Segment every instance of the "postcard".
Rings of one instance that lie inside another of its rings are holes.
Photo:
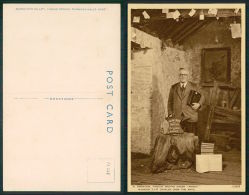
[[[246,138],[245,113],[245,4],[128,4],[128,153],[128,167],[128,192],[240,192],[245,191],[245,142]]]
[[[3,4],[3,11],[3,191],[120,191],[120,60],[120,4]]]

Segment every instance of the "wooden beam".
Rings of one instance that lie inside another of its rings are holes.
[[[182,26],[182,31],[181,31],[174,35],[176,36],[173,37],[173,41],[174,41],[178,39],[188,32],[188,31],[192,29],[199,23],[200,23],[200,21],[196,19],[192,20],[194,19],[189,19],[187,20],[191,22],[187,22],[185,23],[187,24]]]
[[[176,21],[175,22],[172,18],[171,20],[166,20],[166,22],[165,22],[160,25],[159,26],[158,28],[161,40],[162,39],[164,39],[168,37],[167,35],[174,29]]]
[[[169,38],[173,39],[171,38],[173,37],[180,32],[181,32],[182,29],[183,31],[183,27],[186,26],[191,25],[192,22],[189,20],[185,21],[180,21],[176,22],[176,24],[174,28],[173,27],[173,31],[172,29],[168,35],[168,39]]]
[[[174,40],[177,42],[181,42],[182,41],[193,33],[195,32],[208,23],[208,21],[206,20],[204,21],[195,27],[191,29],[191,30],[186,33],[181,37],[177,40]]]

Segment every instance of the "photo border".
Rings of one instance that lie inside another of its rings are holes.
[[[127,180],[128,192],[154,192],[153,190],[147,190],[150,185],[141,185],[144,187],[139,187],[135,185],[131,185],[131,119],[131,56],[131,9],[177,9],[185,8],[192,9],[206,9],[210,8],[227,9],[233,9],[238,7],[242,10],[241,15],[241,27],[242,31],[241,42],[241,102],[241,108],[245,108],[241,110],[241,184],[238,188],[238,185],[185,185],[186,191],[181,191],[177,190],[176,192],[245,192],[246,190],[246,139],[246,76],[246,57],[245,53],[246,45],[246,3],[182,3],[166,3],[168,2],[160,3],[141,3],[129,1],[131,2],[128,5],[128,14],[127,18],[128,24],[128,37],[127,41],[128,47],[127,51],[128,55],[128,149],[127,154],[128,158],[127,167],[128,173]],[[161,190],[160,191],[160,186],[164,187],[168,185],[152,185],[159,188],[158,192],[174,192],[174,189],[175,188],[169,188],[169,190]],[[193,189],[195,190],[188,190]]]

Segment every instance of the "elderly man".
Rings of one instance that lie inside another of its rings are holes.
[[[199,88],[198,90],[197,85],[189,81],[189,72],[188,70],[184,68],[180,68],[179,71],[179,82],[171,86],[171,87],[168,100],[168,116],[170,117],[174,117],[182,120],[181,125],[185,132],[189,132],[193,133],[197,136],[197,130],[198,112],[204,102],[204,97],[205,96],[201,95],[200,101],[196,103],[193,103],[191,106],[187,105],[188,98],[191,90],[192,90],[196,91],[200,93]]]

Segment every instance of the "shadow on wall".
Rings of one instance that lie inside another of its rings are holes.
[[[152,78],[152,85],[153,89],[152,96],[152,120],[151,124],[152,134],[152,149],[153,149],[157,135],[159,135],[161,127],[161,125],[165,119],[165,107],[163,97],[161,93],[160,92],[158,84],[158,78],[154,75]]]

